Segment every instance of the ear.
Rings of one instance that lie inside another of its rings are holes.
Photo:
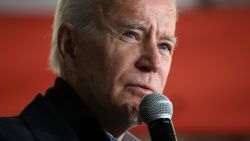
[[[58,31],[58,45],[60,60],[61,66],[65,67],[71,71],[75,71],[76,69],[75,64],[76,64],[75,62],[77,46],[76,41],[76,33],[75,33],[73,25],[70,23],[63,23],[60,27]]]

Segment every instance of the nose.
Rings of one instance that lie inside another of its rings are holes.
[[[139,58],[136,62],[135,64],[136,68],[143,72],[157,72],[159,70],[161,63],[161,58],[156,41],[153,39],[151,39],[146,42],[145,42],[143,47],[141,49],[141,54]]]

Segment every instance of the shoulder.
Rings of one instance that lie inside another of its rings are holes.
[[[17,141],[15,140],[22,141],[34,141],[31,133],[26,125],[24,121],[21,117],[17,116],[18,117],[6,117],[0,118],[0,140],[3,141]]]
[[[34,138],[31,130],[29,125],[28,124],[29,121],[26,119],[24,119],[23,113],[27,110],[24,110],[20,115],[13,117],[0,117],[0,141],[34,141]],[[41,96],[40,95],[35,98],[38,99],[40,99]],[[30,103],[25,109],[31,105]],[[36,100],[38,101],[40,100]]]

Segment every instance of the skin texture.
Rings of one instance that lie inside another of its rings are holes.
[[[103,127],[117,138],[121,137],[129,129],[141,123],[138,113],[138,106],[144,96],[156,92],[162,93],[166,83],[172,59],[173,51],[175,46],[174,35],[175,37],[176,10],[171,0],[114,0],[106,1],[100,2],[97,6],[96,10],[93,15],[96,20],[96,29],[91,33],[85,34],[77,31],[71,23],[64,23],[59,30],[59,38],[58,42],[60,49],[60,64],[62,72],[61,76],[69,83],[86,104],[94,113]]]

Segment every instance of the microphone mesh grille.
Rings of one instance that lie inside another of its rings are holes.
[[[139,109],[139,113],[141,118],[144,122],[148,124],[154,120],[162,118],[167,118],[171,119],[172,117],[173,111],[173,107],[171,102],[167,97],[162,94],[158,93],[155,93],[145,96],[140,104]]]

